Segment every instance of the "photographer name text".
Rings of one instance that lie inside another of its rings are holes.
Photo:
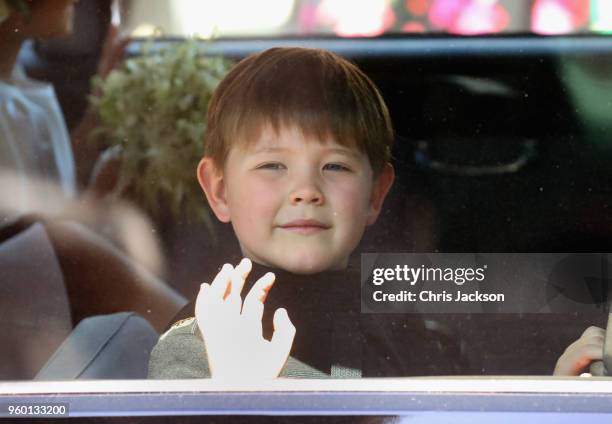
[[[428,267],[424,265],[413,267],[406,265],[398,265],[393,268],[377,268],[373,270],[371,283],[378,288],[384,284],[386,290],[376,290],[372,292],[372,297],[375,302],[458,302],[462,303],[485,302],[505,302],[505,295],[501,293],[485,293],[478,290],[439,290],[439,284],[451,284],[465,289],[464,284],[473,282],[479,284],[484,282],[487,268],[487,264],[480,267],[443,268],[437,267]],[[392,289],[387,285],[390,281],[396,284],[401,283],[413,288],[417,283],[421,286],[426,284],[435,286],[437,290],[425,290],[423,286],[420,291],[397,290],[397,286]]]
[[[463,302],[505,302],[505,295],[502,293],[482,293],[478,291],[467,293],[457,291],[454,293],[443,291],[438,293],[431,291],[424,290],[417,293],[403,290],[398,293],[387,293],[379,290],[373,292],[373,300],[377,302]]]

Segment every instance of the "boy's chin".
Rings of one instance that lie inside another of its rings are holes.
[[[296,258],[293,260],[287,258],[279,263],[277,267],[279,268],[295,274],[301,274],[305,275],[314,274],[326,271],[346,269],[346,261],[329,261],[329,258],[320,258],[308,260],[309,259],[301,258]]]
[[[306,275],[320,273],[326,271],[330,271],[346,269],[348,265],[348,255],[346,256],[339,254],[333,255],[334,252],[309,249],[295,249],[291,250],[287,249],[274,251],[262,252],[258,255],[251,251],[249,251],[243,247],[242,252],[245,257],[249,257],[254,262],[269,267],[289,272],[295,274],[301,274]]]

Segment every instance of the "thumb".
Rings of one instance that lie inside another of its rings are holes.
[[[279,367],[277,372],[279,373],[285,363],[290,352],[296,331],[295,327],[292,323],[285,308],[280,308],[275,311],[273,319],[274,332],[271,339],[271,344],[273,348],[273,355],[275,356],[275,360]]]

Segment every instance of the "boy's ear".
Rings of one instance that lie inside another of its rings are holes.
[[[381,172],[374,180],[372,189],[372,193],[370,201],[370,207],[367,219],[367,225],[373,224],[377,219],[382,207],[384,201],[395,179],[395,175],[393,166],[387,162],[384,166]]]
[[[208,203],[218,219],[225,223],[230,222],[230,210],[227,203],[226,198],[225,182],[222,170],[218,169],[211,157],[205,157],[201,159],[197,168],[197,177],[200,185],[205,193]]]

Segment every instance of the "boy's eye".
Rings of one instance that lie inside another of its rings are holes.
[[[271,163],[265,163],[260,165],[256,167],[256,169],[273,170],[282,170],[287,168],[281,163],[273,162]]]
[[[325,170],[334,171],[349,171],[351,170],[347,167],[341,164],[335,163],[331,163],[324,165],[323,169]]]

